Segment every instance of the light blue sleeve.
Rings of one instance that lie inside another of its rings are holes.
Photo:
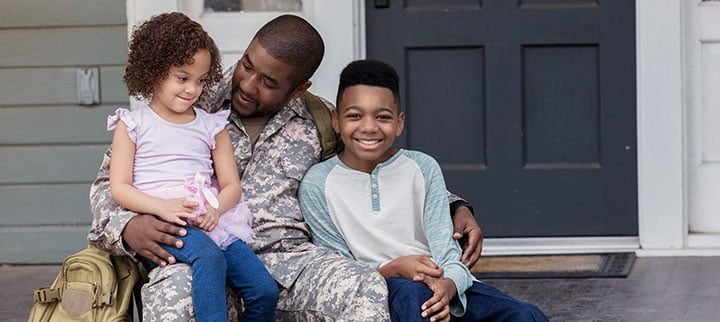
[[[309,226],[311,231],[313,243],[317,245],[337,251],[346,257],[355,259],[339,231],[333,222],[329,211],[327,207],[327,202],[325,196],[325,184],[327,176],[332,168],[331,164],[334,158],[311,167],[308,171],[301,182],[298,193],[302,215]]]
[[[454,281],[457,291],[457,301],[452,301],[450,305],[451,315],[461,316],[465,313],[466,301],[465,291],[473,284],[473,277],[465,265],[460,261],[461,255],[461,250],[458,243],[452,238],[453,226],[449,210],[449,201],[445,183],[440,166],[435,159],[426,154],[416,151],[410,151],[409,155],[418,163],[425,179],[425,189],[424,226],[431,253],[435,261],[443,268],[445,277]]]

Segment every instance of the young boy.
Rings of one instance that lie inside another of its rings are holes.
[[[349,64],[341,73],[337,97],[337,109],[333,115],[333,125],[345,148],[335,157],[312,167],[305,176],[300,186],[299,195],[303,216],[311,228],[315,243],[337,251],[377,269],[386,279],[388,285],[391,316],[394,321],[447,321],[451,319],[459,321],[501,320],[524,321],[546,321],[544,314],[534,306],[517,300],[490,286],[475,281],[468,269],[460,261],[461,249],[452,238],[453,230],[444,180],[439,165],[432,157],[420,152],[393,148],[394,139],[401,134],[404,124],[404,113],[400,112],[399,79],[395,70],[387,64],[376,60],[359,60]],[[425,257],[429,260],[412,260],[418,256]]]

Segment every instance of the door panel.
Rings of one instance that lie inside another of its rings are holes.
[[[716,236],[720,235],[720,221],[717,214],[720,204],[718,193],[720,189],[720,130],[718,126],[720,119],[720,48],[720,1],[689,1],[684,3],[687,15],[686,42],[686,63],[687,69],[686,80],[688,111],[688,149],[687,168],[689,189],[688,200],[688,223],[690,232]]]
[[[366,1],[367,39],[367,57],[385,60],[396,68],[401,76],[402,109],[406,112],[406,133],[397,141],[400,146],[427,152],[440,161],[449,188],[475,205],[477,218],[488,237],[579,236],[620,236],[637,235],[637,189],[635,113],[635,10],[633,1],[515,1],[501,0],[472,1],[394,0],[385,8],[375,8],[375,1]]]

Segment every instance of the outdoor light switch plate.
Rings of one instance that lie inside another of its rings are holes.
[[[78,104],[83,105],[95,105],[100,103],[99,80],[99,68],[78,68],[76,72],[76,80]]]

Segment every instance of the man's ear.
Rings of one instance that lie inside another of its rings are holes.
[[[292,99],[296,99],[297,98],[305,92],[312,84],[313,83],[309,80],[308,80],[303,83],[297,86],[293,91],[292,96],[291,94]]]

